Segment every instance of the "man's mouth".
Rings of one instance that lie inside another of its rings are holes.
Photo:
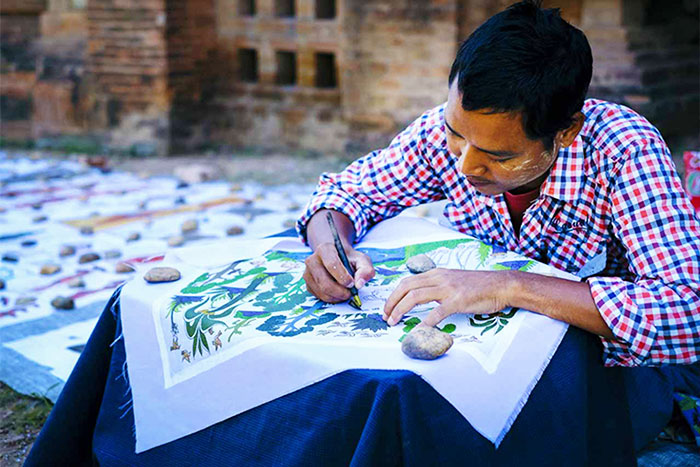
[[[468,177],[467,179],[470,184],[476,187],[490,185],[491,183],[490,181],[481,179],[477,179]]]

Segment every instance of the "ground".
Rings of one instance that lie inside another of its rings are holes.
[[[7,466],[21,466],[34,441],[45,421],[52,407],[51,401],[44,398],[21,395],[4,384],[0,382],[0,465]]]

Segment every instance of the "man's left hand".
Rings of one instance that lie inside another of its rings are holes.
[[[437,268],[424,273],[404,278],[386,301],[384,309],[384,319],[392,326],[398,323],[403,315],[407,313],[417,305],[437,301],[439,306],[430,311],[421,324],[434,326],[447,317],[455,313],[486,314],[498,312],[507,306],[507,280],[506,271],[469,271]]]

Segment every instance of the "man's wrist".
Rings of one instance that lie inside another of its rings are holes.
[[[522,301],[518,298],[520,298],[523,292],[523,273],[519,271],[497,271],[496,284],[500,302],[507,306],[515,307],[515,303]]]

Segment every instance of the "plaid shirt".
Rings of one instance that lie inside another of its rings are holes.
[[[404,208],[448,198],[444,214],[456,229],[484,241],[574,273],[596,255],[607,257],[604,271],[587,280],[597,308],[616,339],[603,339],[605,364],[627,366],[689,363],[700,359],[700,224],[678,178],[668,149],[659,132],[647,120],[625,107],[598,100],[587,100],[582,111],[586,118],[582,130],[570,147],[561,150],[538,198],[524,214],[519,238],[515,235],[504,197],[484,195],[475,190],[457,168],[458,158],[448,151],[444,123],[444,104],[426,112],[395,138],[386,149],[375,151],[357,160],[339,174],[325,173],[297,226],[300,235],[305,239],[305,226],[311,216],[322,207],[345,213],[352,220],[359,240],[374,223],[399,214]]]

